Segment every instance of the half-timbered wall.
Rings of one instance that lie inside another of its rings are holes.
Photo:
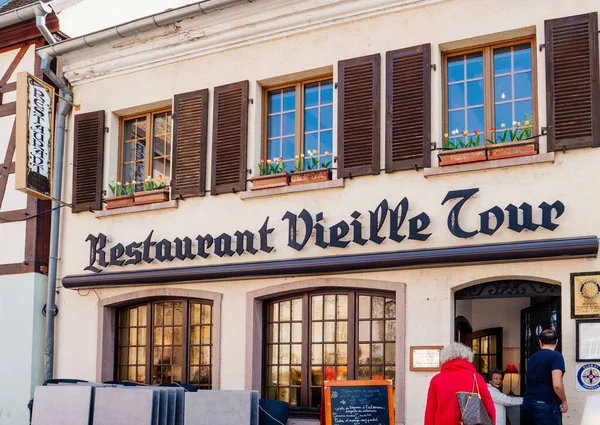
[[[49,233],[50,229],[50,201],[42,201],[15,190],[15,138],[14,129],[17,74],[23,70],[42,78],[39,58],[34,51],[45,43],[32,21],[10,27],[0,29],[0,333],[5,349],[0,350],[0,409],[0,425],[16,425],[28,423],[29,415],[27,404],[32,397],[34,387],[41,384],[44,378],[43,367],[44,318],[42,310],[46,301]],[[48,21],[52,31],[57,30],[57,20],[52,16]]]

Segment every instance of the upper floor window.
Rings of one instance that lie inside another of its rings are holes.
[[[331,167],[333,155],[333,83],[331,79],[307,81],[266,90],[266,103],[267,107],[266,122],[266,134],[265,145],[263,149],[266,159],[282,158],[286,171]]]
[[[533,40],[529,40],[506,44],[492,45],[463,52],[453,53],[446,56],[445,114],[444,130],[450,143],[450,147],[467,147],[467,145],[483,145],[486,140],[496,143],[514,140],[523,140],[531,138],[536,122],[533,108],[535,99],[534,85]]]
[[[143,183],[146,178],[163,179],[168,182],[171,170],[171,152],[172,122],[170,110],[161,110],[122,119],[120,173],[119,178],[123,183],[137,181],[138,185],[137,190],[143,190]]]
[[[294,408],[317,408],[321,402],[321,386],[324,380],[381,379],[395,379],[396,329],[396,305],[394,295],[382,293],[365,293],[358,291],[341,290],[333,292],[318,292],[297,295],[266,303],[266,341],[264,363],[264,398],[286,401]]]
[[[153,301],[134,306],[122,307],[118,312],[118,326],[116,375],[118,380],[125,380],[154,385],[169,383],[181,383],[194,385],[202,389],[211,389],[212,347],[212,305],[211,301],[181,300],[169,300],[167,301]]]

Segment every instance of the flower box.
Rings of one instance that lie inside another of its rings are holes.
[[[126,195],[114,196],[106,198],[106,209],[113,209],[127,207],[134,205],[134,198],[133,194],[128,194]]]
[[[439,154],[440,166],[445,166],[469,163],[484,161],[486,161],[486,148],[482,146],[478,146],[470,148],[464,148],[447,150],[443,151]]]
[[[537,154],[537,142],[532,142],[514,141],[512,142],[507,142],[488,145],[488,160],[494,160],[533,155]]]
[[[296,185],[321,182],[331,180],[332,176],[331,169],[318,169],[316,170],[310,170],[297,172],[293,172],[290,176],[290,185]]]
[[[252,185],[251,190],[258,190],[271,188],[288,186],[289,184],[290,177],[288,173],[278,173],[276,174],[265,175],[259,176],[255,176],[251,179]]]
[[[169,200],[169,190],[166,188],[156,190],[137,192],[135,193],[134,204],[137,205],[142,205],[154,203],[164,202]]]

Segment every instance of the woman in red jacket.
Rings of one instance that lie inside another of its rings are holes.
[[[425,425],[460,425],[461,419],[461,414],[456,394],[458,392],[478,392],[474,384],[474,376],[476,377],[482,402],[493,423],[495,424],[495,410],[493,401],[483,378],[475,369],[472,363],[473,359],[473,353],[467,346],[454,342],[445,347],[441,353],[442,371],[433,377],[430,383],[425,414]]]

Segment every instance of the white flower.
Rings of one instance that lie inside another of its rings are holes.
[[[517,125],[517,122],[515,121],[512,122],[513,127]]]
[[[151,176],[147,176],[148,181],[150,178],[151,180]]]
[[[312,157],[313,155],[312,151],[308,150],[307,153],[308,155]]]
[[[324,154],[324,156],[328,156],[329,154],[329,153],[327,150]]]
[[[114,177],[113,179],[112,177],[110,180],[111,183],[114,183],[115,181]]]
[[[131,184],[136,185],[137,183],[134,179],[131,183]]]
[[[123,184],[119,181],[120,182],[115,183],[120,186],[121,185]]]
[[[459,133],[459,131],[460,130],[456,129],[451,131],[452,135],[455,135]]]

